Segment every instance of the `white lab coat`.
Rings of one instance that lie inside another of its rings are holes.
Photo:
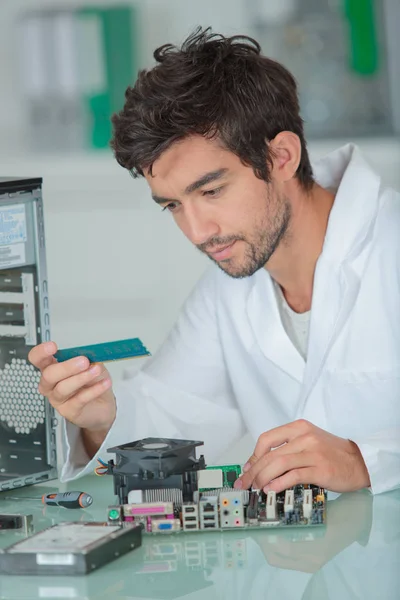
[[[281,321],[271,278],[264,268],[246,279],[232,279],[213,264],[190,295],[174,328],[158,352],[137,375],[116,387],[117,417],[99,453],[105,458],[107,448],[147,436],[157,436],[204,440],[206,462],[212,462],[248,430],[255,441],[261,433],[303,417],[327,431],[357,442],[369,471],[373,492],[377,493],[400,486],[400,194],[384,187],[380,179],[363,160],[357,147],[347,144],[314,165],[316,180],[324,187],[337,190],[322,251],[316,266],[312,302],[308,353],[306,363],[286,335]],[[65,480],[93,471],[94,462],[87,459],[76,427],[67,423],[65,436],[67,459],[61,476]]]

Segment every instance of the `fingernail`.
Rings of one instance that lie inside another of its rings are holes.
[[[97,365],[90,367],[89,371],[91,375],[99,374],[101,370],[99,366]]]
[[[266,485],[263,489],[264,493],[268,494],[267,493],[271,490],[271,487],[268,485]]]
[[[249,462],[247,462],[243,467],[243,472],[247,472],[251,467],[251,463]]]
[[[54,354],[54,343],[50,342],[48,342],[44,344],[44,349],[46,353],[50,354]]]
[[[242,489],[243,485],[242,481],[241,479],[237,479],[234,484],[234,488],[237,489]]]
[[[77,357],[75,360],[75,364],[78,368],[82,368],[82,369],[87,367],[87,359],[84,357]]]

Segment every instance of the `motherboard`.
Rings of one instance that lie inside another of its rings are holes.
[[[206,466],[204,456],[196,459],[195,450],[202,442],[161,438],[148,438],[109,449],[117,458],[103,464],[104,474],[112,474],[114,478],[114,489],[120,503],[108,507],[107,519],[109,524],[140,524],[144,533],[158,533],[201,532],[221,530],[255,529],[285,527],[312,527],[324,525],[326,521],[327,494],[325,489],[311,484],[300,484],[279,493],[255,489],[239,490],[234,488],[234,483],[243,471],[240,465]]]

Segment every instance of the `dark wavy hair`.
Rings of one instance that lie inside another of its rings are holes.
[[[186,39],[180,48],[167,43],[155,50],[154,57],[158,64],[150,70],[141,70],[133,87],[128,87],[125,94],[125,104],[122,110],[112,116],[114,132],[111,144],[117,161],[135,177],[143,174],[143,169],[150,169],[159,156],[175,142],[193,134],[218,139],[224,147],[238,156],[244,165],[251,166],[257,178],[269,181],[272,158],[268,142],[283,130],[294,132],[301,141],[301,159],[296,175],[301,185],[307,189],[312,186],[313,176],[303,131],[303,122],[299,114],[299,105],[295,78],[280,64],[262,55],[260,45],[253,39],[246,36],[227,37],[199,28]]]

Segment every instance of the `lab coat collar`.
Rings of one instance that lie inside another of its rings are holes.
[[[322,257],[338,265],[355,257],[368,237],[378,208],[378,198],[381,182],[380,178],[371,168],[363,158],[358,147],[353,144],[347,144],[313,164],[315,179],[321,186],[332,190],[336,192],[335,200],[329,217],[327,230],[323,247]]]

